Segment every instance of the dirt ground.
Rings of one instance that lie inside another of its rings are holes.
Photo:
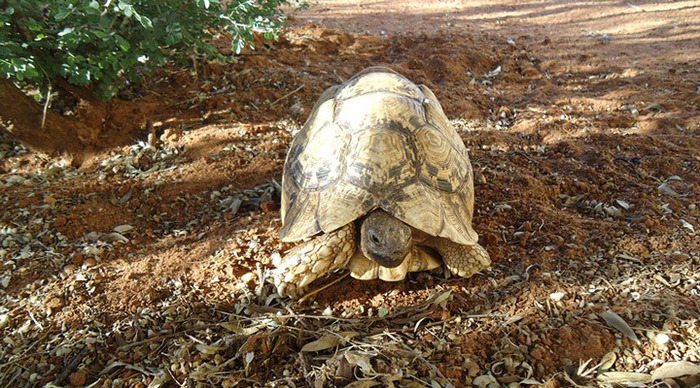
[[[139,110],[114,112],[142,125],[127,145],[94,152],[78,161],[32,151],[3,134],[0,140],[0,331],[0,386],[47,386],[148,387],[171,386],[399,386],[403,387],[634,386],[700,386],[700,25],[700,1],[687,1],[468,1],[318,1],[305,11],[296,11],[282,40],[260,44],[230,65],[200,65],[196,71],[162,71],[144,86]],[[448,277],[439,270],[417,274],[400,283],[361,282],[346,277],[302,303],[278,297],[264,280],[273,258],[292,246],[278,240],[280,177],[288,144],[321,92],[369,65],[385,64],[433,90],[468,147],[475,172],[475,228],[493,260],[492,268],[468,280]]]

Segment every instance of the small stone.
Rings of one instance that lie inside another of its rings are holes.
[[[67,218],[63,216],[60,216],[56,218],[53,224],[54,227],[61,227],[66,225],[67,223]]]
[[[66,274],[71,274],[75,272],[76,270],[76,266],[72,264],[67,264],[69,265],[64,266],[63,271]]]
[[[474,377],[478,375],[481,371],[481,370],[478,364],[471,360],[467,360],[464,365],[464,366],[467,370],[470,377]]]
[[[252,272],[246,272],[248,273],[243,274],[240,279],[243,283],[248,284],[254,281],[256,277],[256,275]]]
[[[10,314],[0,314],[0,329],[4,329],[9,323],[10,322],[9,315]]]
[[[50,196],[46,196],[45,198],[44,196],[44,203],[51,206],[55,204],[56,203],[56,199]]]
[[[279,210],[280,207],[278,203],[273,201],[265,201],[260,204],[260,208],[265,212],[267,213],[272,212]]]
[[[69,379],[71,385],[76,387],[83,386],[85,385],[87,378],[87,376],[85,372],[81,370],[80,370],[70,374]]]
[[[62,298],[58,297],[54,296],[56,297],[52,297],[46,302],[45,307],[46,307],[53,310],[62,308],[64,306],[64,302]]]
[[[670,337],[666,334],[662,333],[658,333],[654,338],[655,343],[659,345],[664,346],[670,341]]]
[[[563,292],[555,292],[550,294],[550,298],[551,300],[556,302],[561,301],[566,294]]]
[[[89,258],[84,261],[84,265],[89,268],[90,267],[94,267],[97,263],[95,259],[93,258]]]
[[[74,266],[79,266],[83,264],[85,260],[85,258],[83,254],[78,252],[79,253],[75,253],[71,259],[71,264],[76,265]]]

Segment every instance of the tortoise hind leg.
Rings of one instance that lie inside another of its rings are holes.
[[[355,226],[351,223],[331,233],[323,234],[288,251],[284,257],[275,264],[276,268],[272,273],[272,277],[279,294],[294,297],[299,297],[310,283],[340,268],[344,268],[356,250]]]
[[[467,278],[484,269],[490,266],[491,263],[489,254],[482,246],[477,243],[473,245],[461,245],[444,238],[436,238],[430,240],[427,245],[437,250],[442,257],[447,268],[453,273],[461,277]]]

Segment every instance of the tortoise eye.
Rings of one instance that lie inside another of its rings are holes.
[[[370,232],[369,235],[370,241],[376,244],[380,243],[379,242],[379,239],[375,233],[374,232]]]

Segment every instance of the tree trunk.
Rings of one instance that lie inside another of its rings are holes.
[[[11,80],[0,77],[0,125],[5,128],[15,137],[29,146],[47,152],[67,152],[71,154],[82,154],[95,140],[100,128],[91,128],[80,121],[70,117],[63,116],[47,109],[44,129],[41,126],[43,110],[41,106],[15,86]]]

